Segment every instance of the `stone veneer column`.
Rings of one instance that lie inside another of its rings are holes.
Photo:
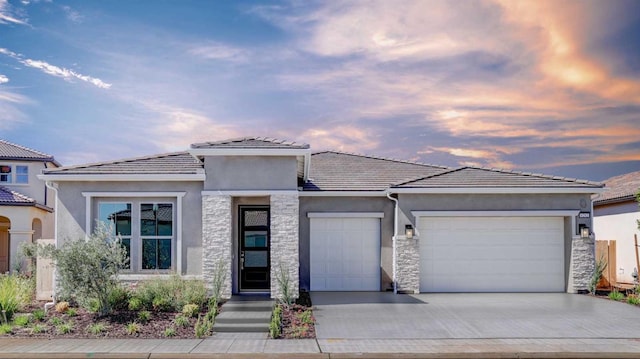
[[[408,239],[404,236],[398,236],[395,238],[396,244],[396,279],[398,292],[419,293],[420,279],[420,267],[419,244],[417,238]]]
[[[586,238],[576,237],[572,238],[570,265],[569,270],[569,280],[567,292],[572,293],[587,291],[588,289],[592,274],[595,268],[595,241],[593,236]]]
[[[225,279],[221,295],[225,299],[230,298],[232,293],[232,236],[231,232],[232,228],[232,204],[231,197],[226,195],[204,195],[202,199],[202,243],[203,247],[202,270],[203,277],[209,289],[212,288],[213,280],[216,269],[221,261],[224,267]]]
[[[299,291],[299,204],[298,193],[292,194],[274,194],[270,196],[271,212],[271,245],[270,249],[271,269],[271,298],[279,298],[281,295],[278,280],[281,268],[289,273],[290,283],[290,291],[296,299]]]

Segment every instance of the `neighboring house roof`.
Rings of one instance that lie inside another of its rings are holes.
[[[445,167],[379,157],[332,151],[325,151],[312,154],[311,159],[311,168],[308,182],[303,185],[303,190],[308,191],[383,191],[394,183],[405,181],[438,173],[449,169]]]
[[[640,189],[640,171],[637,171],[610,178],[604,181],[605,187],[605,191],[594,199],[594,205],[602,205],[612,203],[631,201],[635,201],[635,197]]]
[[[27,196],[3,186],[0,186],[0,206],[34,206],[41,209],[51,212],[54,210],[44,205],[38,204],[35,200]]]
[[[29,161],[50,162],[54,163],[58,166],[59,164],[55,161],[54,157],[45,153],[16,144],[0,139],[0,160],[12,160]]]
[[[190,148],[199,149],[226,148],[227,149],[245,149],[266,148],[273,149],[277,148],[284,149],[308,149],[310,145],[306,144],[266,137],[244,137],[240,138],[230,139],[219,141],[207,142],[192,144]]]
[[[52,169],[43,170],[43,174],[67,175],[73,175],[102,174],[106,175],[113,174],[120,174],[124,175],[129,174],[141,175],[150,174],[197,174],[202,172],[202,163],[186,152],[170,153],[105,162],[63,167]]]
[[[462,167],[446,171],[442,171],[438,173],[402,183],[398,183],[393,187],[400,188],[453,188],[462,187],[467,188],[471,187],[476,188],[518,187],[521,188],[533,187],[538,188],[560,188],[583,187],[591,187],[598,188],[602,186],[600,183],[570,178],[504,170],[472,167]]]

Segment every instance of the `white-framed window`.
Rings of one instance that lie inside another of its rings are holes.
[[[120,237],[122,245],[125,249],[125,250],[129,259],[126,269],[131,269],[131,249],[132,227],[132,204],[125,202],[100,202],[98,205],[98,220],[108,225],[113,235],[116,235]]]
[[[142,270],[168,270],[172,268],[173,226],[173,203],[140,203],[140,224],[141,254]]]
[[[0,164],[0,183],[12,183],[12,167],[13,166],[9,165]]]
[[[29,180],[29,170],[28,166],[24,165],[17,165],[15,166],[16,172],[15,179],[15,183],[20,184],[28,184]]]

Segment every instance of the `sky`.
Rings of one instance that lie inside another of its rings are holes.
[[[599,181],[615,175],[640,170],[640,0],[476,1],[244,1],[134,0],[128,1],[0,0],[0,138],[54,155],[64,166],[186,150],[193,143],[246,136],[264,136],[309,143],[313,151],[337,150],[451,166],[477,166],[537,172]]]

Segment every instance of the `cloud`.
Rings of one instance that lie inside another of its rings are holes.
[[[0,48],[0,53],[8,56],[18,61],[24,65],[29,67],[38,69],[49,75],[62,78],[68,81],[74,79],[78,79],[92,84],[100,88],[105,89],[111,88],[112,84],[107,83],[100,79],[86,75],[81,74],[69,69],[59,67],[48,63],[44,61],[29,59],[24,57],[24,55],[16,53],[5,48]]]
[[[62,9],[66,15],[67,19],[75,23],[82,23],[84,20],[84,16],[80,13],[69,6],[65,5],[66,6],[61,6]]]
[[[356,152],[374,150],[379,144],[379,140],[375,134],[368,130],[359,126],[349,125],[326,125],[307,129],[299,136],[303,141],[312,145],[314,150],[336,150],[350,152]]]
[[[30,99],[22,95],[7,90],[3,88],[0,88],[0,130],[8,130],[13,128],[19,124],[27,122],[27,117],[24,112],[19,108],[22,105],[33,103]]]
[[[12,6],[8,2],[8,0],[0,0],[0,24],[9,24],[28,25],[26,18],[23,18],[14,11]]]
[[[248,54],[246,50],[216,42],[211,42],[204,44],[192,46],[188,51],[191,55],[207,60],[222,60],[238,62],[246,62]]]
[[[1,84],[9,82],[9,78],[7,76],[0,74],[0,84]]]

